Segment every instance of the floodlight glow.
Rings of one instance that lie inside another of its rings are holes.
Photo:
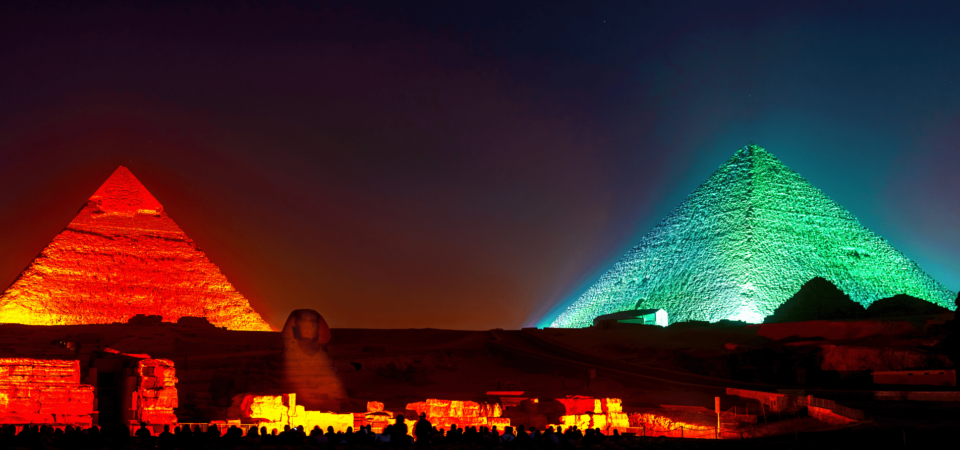
[[[715,322],[724,319],[759,323],[811,279],[821,275],[865,307],[876,300],[904,293],[953,310],[955,294],[938,283],[881,237],[862,226],[856,218],[761,147],[752,145],[741,148],[551,324],[555,327],[587,327],[596,316],[634,309],[664,309],[672,322],[699,320]]]

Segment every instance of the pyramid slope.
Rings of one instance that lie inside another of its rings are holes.
[[[853,216],[761,147],[751,145],[740,149],[553,322],[552,327],[589,327],[596,316],[640,307],[666,309],[671,323],[691,320],[716,321],[727,319],[758,323],[799,290],[802,284],[818,275],[829,280],[864,307],[881,298],[905,293],[953,310],[953,294],[879,236],[862,226]]]
[[[0,297],[0,323],[18,323],[34,325],[63,325],[125,322],[136,314],[161,315],[164,321],[174,321],[185,316],[207,317],[212,324],[235,330],[268,331],[272,329],[197,246],[163,211],[162,206],[125,167],[120,166],[94,194],[67,227],[52,240],[40,254]]]

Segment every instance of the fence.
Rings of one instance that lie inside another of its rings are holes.
[[[729,428],[722,425],[719,431],[715,428],[693,428],[686,426],[679,426],[670,428],[648,427],[644,426],[640,427],[629,427],[625,429],[625,433],[641,437],[657,437],[661,436],[673,438],[694,439],[744,439],[756,437],[756,433],[755,426],[744,428]]]
[[[700,413],[710,417],[711,422],[719,419],[719,429],[716,424],[708,425],[686,423],[682,425],[664,423],[652,423],[646,422],[638,424],[639,426],[629,427],[623,431],[642,437],[662,437],[693,439],[741,439],[755,435],[755,428],[757,421],[757,415],[747,414],[743,406],[736,406],[720,413],[719,417],[711,410],[700,407],[681,408],[676,406],[675,409],[685,409]],[[739,428],[740,424],[752,425],[747,428]]]
[[[735,406],[720,414],[721,429],[724,424],[735,425],[738,423],[746,423],[757,424],[757,415],[749,414],[747,408]]]
[[[837,404],[832,400],[816,398],[811,395],[807,396],[808,406],[817,408],[826,409],[838,415],[852,420],[859,421],[866,420],[866,416],[863,411],[856,409],[843,406]]]
[[[662,436],[666,437],[679,438],[708,439],[717,439],[717,431],[715,427],[706,428],[702,427],[692,428],[688,426],[664,427],[648,427],[644,425],[640,427],[632,427],[627,430],[639,436],[644,437],[657,437]]]

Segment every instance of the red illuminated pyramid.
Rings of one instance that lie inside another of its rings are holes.
[[[229,329],[271,331],[270,327],[197,246],[163,211],[163,207],[127,169],[121,165],[93,195],[72,222],[47,245],[40,254],[0,297],[0,323],[17,323],[37,325],[89,324],[125,322],[136,314],[161,315],[164,321],[174,321],[183,316],[205,317],[212,323]]]

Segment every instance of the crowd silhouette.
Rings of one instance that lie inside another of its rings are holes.
[[[164,450],[197,450],[213,448],[312,447],[346,447],[473,446],[532,448],[567,446],[587,447],[606,442],[616,442],[625,439],[616,430],[608,437],[598,429],[581,430],[572,426],[565,429],[550,427],[543,431],[532,428],[527,431],[523,425],[516,427],[507,426],[501,431],[495,427],[459,427],[453,424],[447,429],[435,427],[422,415],[414,426],[414,436],[410,436],[402,415],[398,415],[394,423],[386,426],[381,433],[375,433],[370,425],[338,432],[329,426],[325,431],[316,426],[311,430],[286,425],[283,430],[251,427],[245,433],[240,427],[232,426],[224,430],[213,424],[202,430],[199,425],[173,427],[165,426],[163,431],[156,435],[143,423],[136,431],[122,425],[93,426],[85,429],[69,426],[62,428],[45,425],[26,425],[18,434],[16,426],[6,425],[0,435],[0,448],[49,449],[89,449],[154,448]]]

